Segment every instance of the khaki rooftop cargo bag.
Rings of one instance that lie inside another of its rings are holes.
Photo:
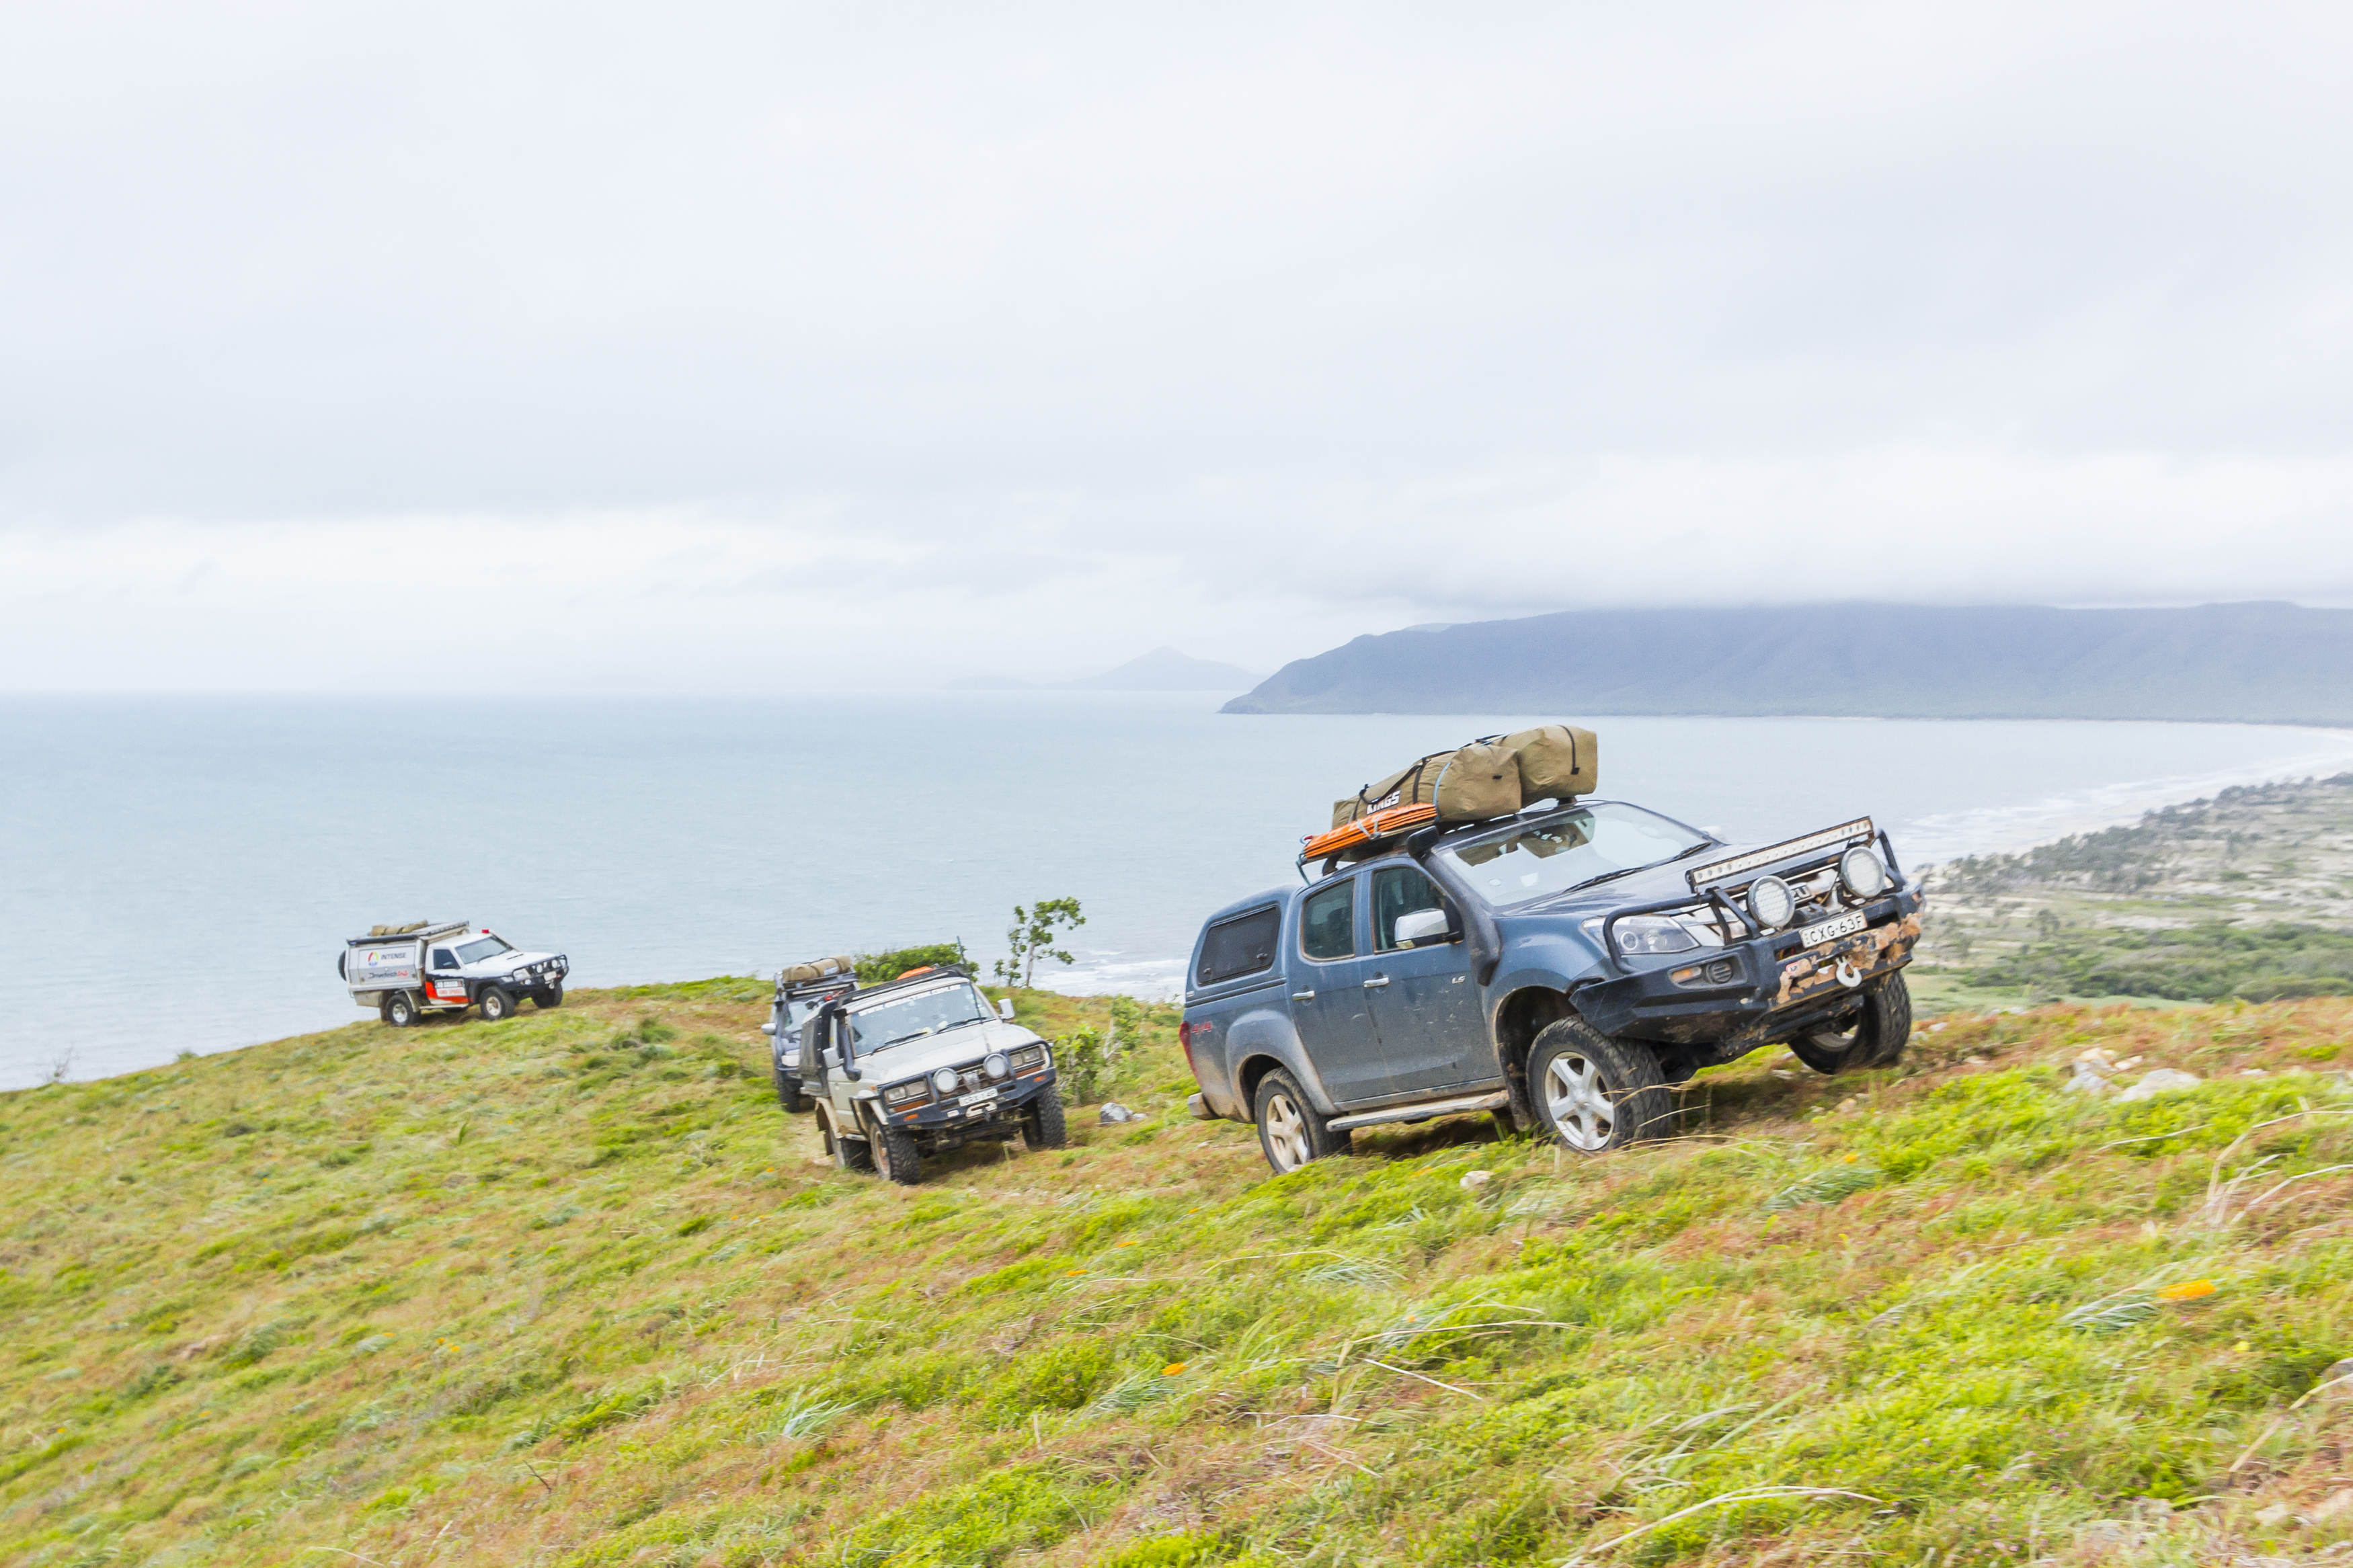
[[[1557,723],[1516,732],[1504,738],[1503,745],[1515,752],[1524,804],[1550,798],[1563,801],[1593,793],[1598,787],[1598,739],[1592,731]]]
[[[1335,829],[1380,811],[1419,805],[1434,805],[1440,822],[1477,822],[1512,814],[1530,803],[1548,799],[1566,801],[1598,789],[1598,738],[1592,731],[1570,725],[1543,725],[1504,736],[1486,736],[1455,751],[1431,753],[1334,804],[1331,826]]]
[[[1403,806],[1433,804],[1440,773],[1455,752],[1449,751],[1431,753],[1335,803],[1332,826],[1336,828],[1378,811]]]
[[[807,984],[851,973],[855,969],[852,960],[846,956],[833,956],[812,962],[787,966],[780,978],[787,984]]]
[[[1490,737],[1458,749],[1440,768],[1432,797],[1441,823],[1478,822],[1518,812],[1524,801],[1517,757],[1506,743]]]

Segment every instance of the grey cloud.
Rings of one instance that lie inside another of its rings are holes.
[[[992,635],[1017,611],[1120,632],[1092,598],[1128,595],[1156,641],[1266,668],[1356,628],[1590,604],[1820,596],[1794,539],[1867,531],[1881,572],[1926,595],[2118,600],[2353,595],[2343,439],[2353,404],[2353,167],[2337,108],[2353,17],[2312,6],[1707,5],[1663,8],[1064,7],[17,7],[0,19],[0,531],[62,573],[142,519],[222,529],[215,590],[300,595],[332,587],[331,559],[285,540],[388,517],[490,518],[518,530],[602,515],[572,592],[783,595],[819,559],[845,603],[926,605],[928,637]],[[708,569],[648,571],[628,532],[708,521]],[[675,680],[735,679],[743,657],[717,628],[681,624]]]

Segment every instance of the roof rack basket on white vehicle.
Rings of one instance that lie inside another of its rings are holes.
[[[437,922],[419,921],[399,926],[377,925],[365,935],[347,939],[347,946],[359,946],[396,940],[429,940],[470,929],[471,921],[460,921],[452,922]]]

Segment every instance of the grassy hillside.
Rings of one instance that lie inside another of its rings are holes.
[[[2353,1002],[2104,1012],[2063,1008],[1936,1026],[1901,1072],[1822,1081],[1775,1052],[1700,1078],[1681,1140],[1592,1163],[1472,1121],[1359,1137],[1357,1155],[1269,1181],[1248,1131],[1173,1116],[1184,1077],[1159,1011],[1121,1089],[1153,1118],[1055,1153],[967,1152],[913,1191],[832,1172],[767,1096],[755,982],[581,994],[560,1013],[394,1032],[372,1022],[117,1079],[0,1096],[0,1559],[25,1563],[1450,1563],[1791,1561],[2176,1563],[2353,1558],[2353,1397],[2316,1386],[2353,1347]],[[2134,1104],[2062,1091],[2066,1060],[2093,1047],[2201,1075],[2200,1088]],[[1049,1033],[1108,1024],[1106,1005],[1030,995]]]

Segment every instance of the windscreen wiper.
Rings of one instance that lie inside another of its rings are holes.
[[[1662,859],[1639,866],[1625,868],[1580,882],[1567,891],[1574,891],[1637,872],[1654,868],[1677,862],[1706,849],[1721,846],[1722,840],[1708,839]]]

